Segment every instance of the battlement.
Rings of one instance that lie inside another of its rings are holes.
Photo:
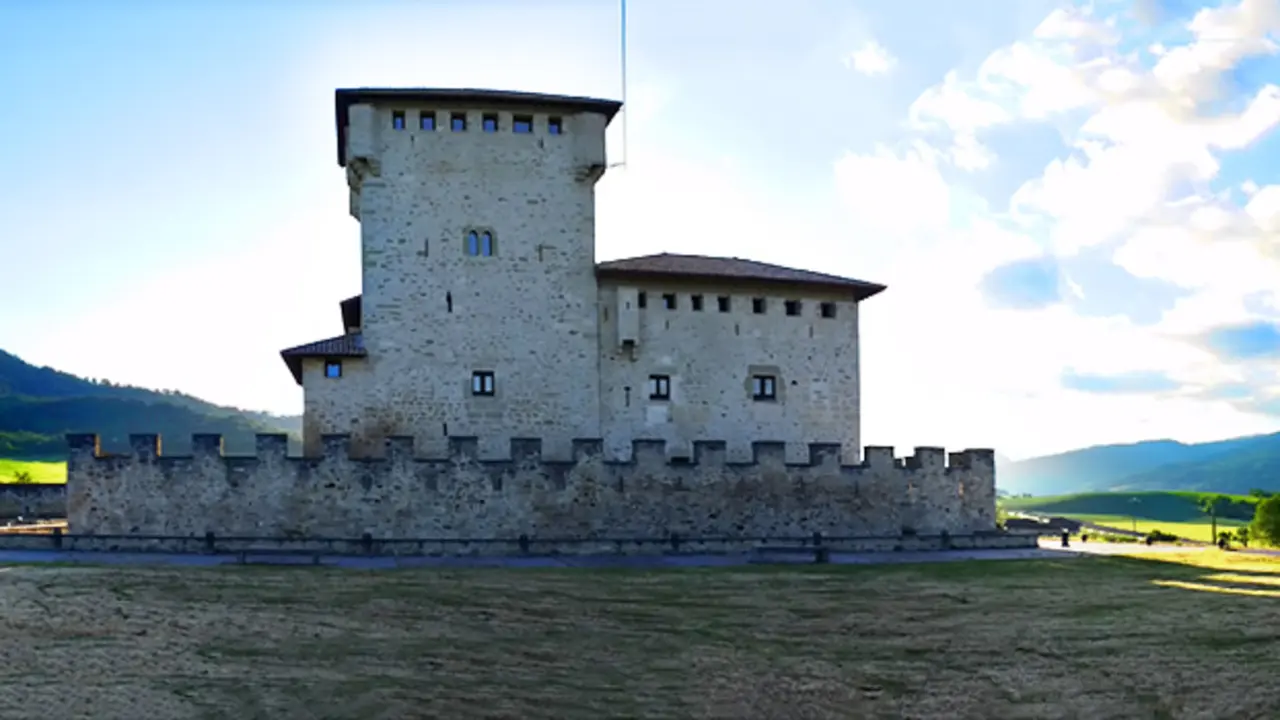
[[[317,456],[288,456],[286,434],[257,434],[255,455],[225,454],[221,434],[193,434],[190,455],[167,455],[162,452],[162,437],[157,434],[131,434],[129,438],[131,451],[127,454],[102,453],[99,438],[96,434],[71,434],[66,437],[73,459],[113,460],[128,459],[143,462],[221,458],[233,461],[342,461],[358,463],[417,462],[475,462],[483,464],[542,463],[542,455],[542,440],[537,438],[511,438],[508,458],[482,459],[478,456],[479,438],[472,436],[453,436],[448,439],[448,454],[436,457],[420,455],[413,437],[390,437],[385,439],[383,455],[377,457],[358,456],[352,453],[351,436],[347,434],[322,435],[322,453]],[[789,468],[835,466],[848,470],[858,469],[871,470],[895,468],[911,471],[970,471],[994,466],[994,451],[989,449],[970,449],[949,453],[939,447],[916,447],[912,455],[897,459],[894,447],[870,446],[865,448],[862,462],[855,465],[841,464],[839,443],[808,443],[809,459],[807,463],[786,462],[785,443],[778,441],[752,442],[753,460],[747,463],[726,462],[725,441],[693,441],[693,457],[669,455],[664,440],[641,439],[633,441],[631,458],[624,461],[601,459],[605,465],[659,464],[713,467],[773,464]],[[573,439],[572,444],[572,462],[602,456],[603,441],[599,439]]]
[[[379,457],[354,456],[349,435],[324,435],[319,456],[288,457],[285,435],[258,435],[254,455],[226,455],[220,435],[194,435],[191,455],[165,456],[159,435],[131,435],[128,453],[103,454],[97,435],[68,435],[67,517],[72,534],[116,535],[321,537],[442,538],[740,536],[878,536],[917,533],[967,534],[995,529],[994,452],[972,449],[948,455],[940,448],[920,447],[908,458],[895,458],[892,447],[869,447],[859,465],[841,465],[839,444],[811,443],[808,463],[786,463],[783,442],[756,442],[751,462],[727,462],[724,442],[696,442],[691,457],[668,457],[664,440],[634,440],[632,457],[624,461],[605,460],[600,439],[574,440],[572,460],[544,460],[541,439],[512,438],[506,459],[479,459],[477,437],[453,437],[439,457],[419,457],[412,437],[388,437]]]

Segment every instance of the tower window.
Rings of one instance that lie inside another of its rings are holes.
[[[765,401],[776,400],[776,377],[771,375],[756,375],[752,377],[752,392],[753,400],[760,401]]]
[[[395,130],[405,130],[405,115],[404,111],[393,111],[392,116],[392,125]]]
[[[552,135],[559,135],[563,133],[562,118],[553,116],[548,118],[548,132]]]
[[[690,296],[691,309],[694,311],[703,311],[703,296],[698,294]]]
[[[495,114],[484,114],[482,117],[482,128],[484,132],[491,133],[496,132],[498,128],[498,116]]]
[[[836,318],[836,304],[833,302],[825,302],[820,304],[820,313],[822,318]]]
[[[764,314],[766,310],[766,303],[764,298],[752,298],[752,311],[756,314]]]
[[[341,361],[337,360],[328,360],[325,364],[325,378],[338,378],[342,376],[342,368]]]
[[[649,378],[649,398],[655,400],[670,400],[670,378],[666,375],[651,375]]]
[[[722,313],[726,313],[730,311],[731,307],[730,296],[718,296],[717,299],[718,311]]]
[[[642,309],[646,308],[647,304],[647,297],[645,292],[639,292],[637,296],[637,304],[638,308]]]
[[[467,254],[471,256],[490,256],[494,255],[495,247],[494,237],[492,232],[487,230],[470,230],[467,234]]]
[[[675,310],[677,306],[677,299],[675,294],[663,294],[663,305],[665,309],[671,310]]]
[[[518,115],[513,117],[513,132],[523,134],[531,133],[533,121],[532,116],[524,115]]]
[[[467,122],[465,113],[452,113],[450,117],[450,127],[452,132],[461,132],[467,130]]]
[[[434,112],[423,112],[420,116],[420,130],[434,131],[436,128],[436,117]]]
[[[491,371],[477,371],[472,373],[472,394],[476,396],[493,396],[495,393],[495,374]]]
[[[785,303],[785,313],[789,316],[799,316],[801,313],[801,302],[797,300],[787,300]]]

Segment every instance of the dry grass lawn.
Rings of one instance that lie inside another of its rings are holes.
[[[873,567],[746,568],[649,571],[549,570],[419,570],[367,572],[305,568],[164,569],[65,567],[0,567],[0,718],[144,718],[521,718],[1090,718],[1272,717],[1280,699],[1280,562],[1213,551],[1161,554],[1162,562],[1124,557]]]

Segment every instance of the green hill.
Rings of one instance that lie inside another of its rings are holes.
[[[1199,508],[1199,500],[1214,493],[1188,492],[1148,492],[1082,493],[1058,496],[1003,498],[999,503],[1005,510],[1033,512],[1056,515],[1081,516],[1120,516],[1167,523],[1186,523],[1203,521],[1208,518]],[[1219,512],[1220,517],[1247,522],[1253,518],[1257,498],[1241,495],[1228,495],[1229,500]]]
[[[100,435],[104,451],[127,451],[130,433],[161,433],[165,451],[179,453],[188,451],[192,433],[223,433],[228,453],[252,453],[255,432],[288,432],[296,452],[300,430],[300,418],[278,416],[215,405],[180,392],[149,389],[86,379],[45,367],[36,367],[0,350],[0,457],[34,460],[60,460],[66,457],[65,433],[94,432]]]
[[[1083,492],[1192,490],[1247,494],[1256,489],[1271,491],[1280,490],[1280,434],[1236,438],[1206,443],[1186,444],[1168,440],[1149,441],[1126,445],[1097,446],[1054,455],[998,464],[997,483],[1001,490],[1009,494],[1058,495]]]

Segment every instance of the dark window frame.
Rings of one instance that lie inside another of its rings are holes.
[[[473,396],[486,397],[493,397],[496,393],[496,373],[492,371],[473,371],[471,381],[471,390]]]
[[[767,375],[757,374],[752,376],[752,399],[755,401],[776,401],[777,397],[777,377],[773,375]]]
[[[670,400],[670,375],[651,374],[648,380],[649,400]]]

